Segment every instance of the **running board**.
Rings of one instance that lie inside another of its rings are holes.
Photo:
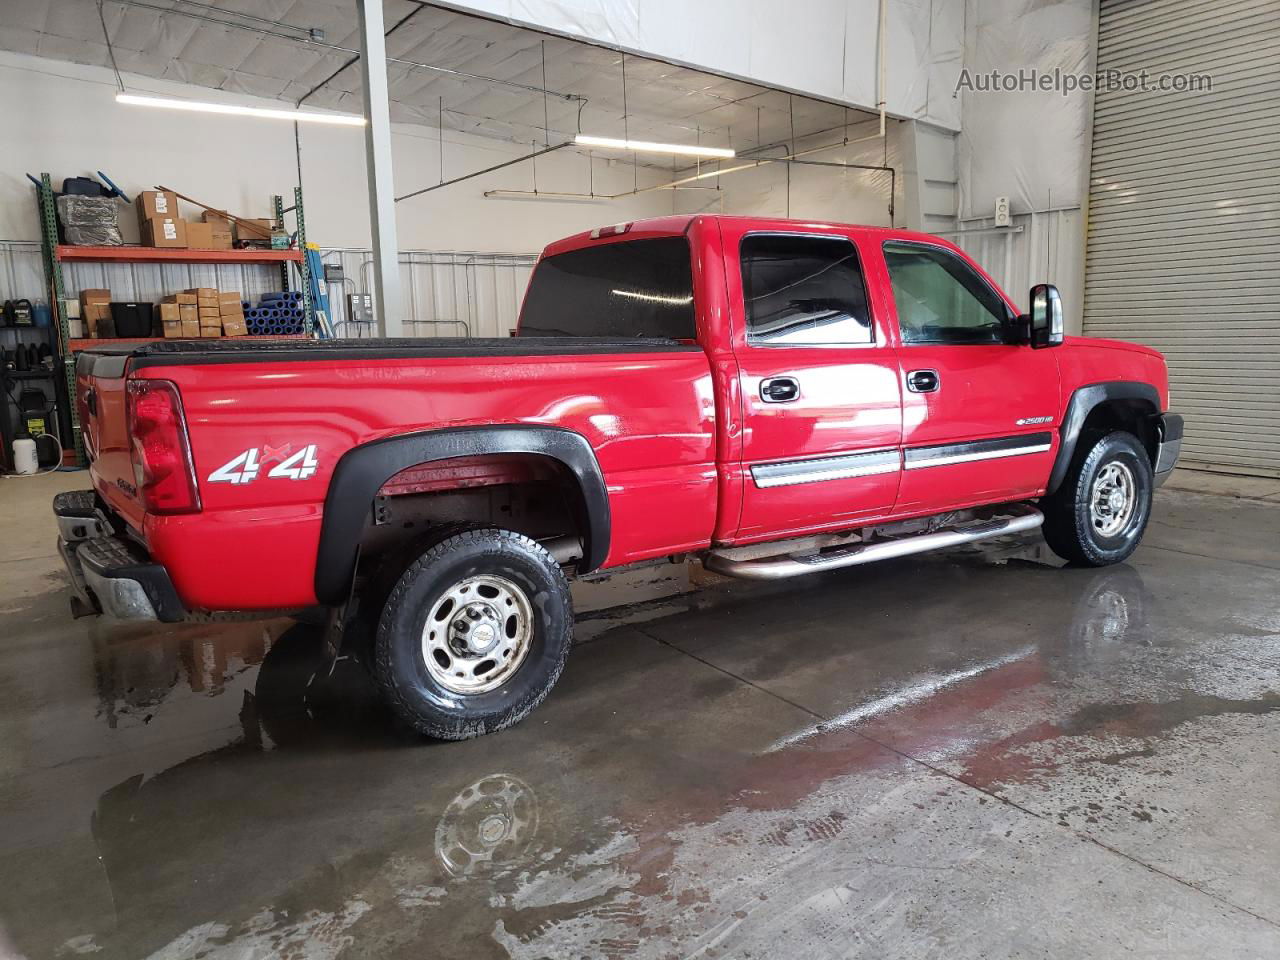
[[[880,561],[1032,530],[1040,526],[1045,518],[1039,510],[1029,505],[1014,505],[1000,509],[1004,516],[959,527],[897,539],[853,545],[821,554],[777,556],[750,560],[734,560],[713,551],[704,559],[704,566],[715,573],[738,578],[760,580],[775,580]]]

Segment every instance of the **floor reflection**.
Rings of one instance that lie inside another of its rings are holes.
[[[1136,682],[1182,684],[1200,635],[1181,626],[1135,566],[1060,571],[1032,544],[1013,542],[926,559],[910,559],[768,592],[714,584],[691,596],[663,570],[657,590],[679,595],[593,618],[612,632],[579,646],[556,693],[526,722],[498,736],[456,744],[425,742],[393,722],[362,665],[350,656],[326,662],[315,627],[283,621],[133,633],[95,642],[101,718],[124,735],[140,717],[181,728],[184,702],[217,703],[229,742],[144,777],[132,768],[97,799],[92,819],[97,913],[82,907],[85,932],[58,943],[106,957],[407,956],[475,957],[622,956],[657,942],[696,952],[708,931],[761,929],[759,946],[806,911],[840,917],[844,897],[910,902],[921,888],[903,862],[926,855],[940,872],[992,857],[1017,824],[992,827],[964,804],[946,770],[991,793],[1063,775],[1059,741],[1071,740],[1070,757],[1109,765],[1142,749],[1116,739],[1157,736],[1195,716],[1269,713],[1280,700],[1243,696],[1145,702]]]

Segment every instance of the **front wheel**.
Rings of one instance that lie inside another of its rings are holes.
[[[1121,562],[1133,553],[1141,539],[1150,517],[1154,487],[1152,468],[1147,452],[1136,436],[1123,430],[1081,438],[1081,446],[1059,490],[1042,501],[1045,515],[1043,530],[1046,541],[1057,555],[1070,562],[1091,566],[1103,566]]]
[[[521,720],[541,702],[561,674],[571,644],[572,606],[568,584],[557,562],[535,541],[509,530],[484,528],[442,533],[400,576],[380,613],[373,671],[386,700],[397,714],[420,732],[439,739],[461,740],[500,730]]]

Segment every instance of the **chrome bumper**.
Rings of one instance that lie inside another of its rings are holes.
[[[60,534],[57,544],[78,603],[72,601],[74,615],[100,613],[122,620],[157,620],[171,623],[185,619],[187,614],[164,567],[151,561],[142,547],[113,533],[109,522],[92,503],[92,491],[77,491],[71,494],[60,494],[54,503]]]
[[[1159,439],[1154,470],[1154,485],[1158,488],[1169,478],[1176,466],[1180,453],[1183,436],[1183,418],[1178,414],[1167,413],[1160,416],[1158,423]]]

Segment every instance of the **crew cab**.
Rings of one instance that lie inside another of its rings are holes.
[[[695,215],[604,227],[552,243],[538,261],[512,338],[170,342],[90,348],[77,361],[77,400],[94,487],[55,499],[61,544],[81,611],[173,621],[208,612],[329,609],[332,636],[361,617],[375,628],[370,667],[392,709],[424,734],[457,739],[504,728],[525,716],[552,689],[572,644],[569,578],[658,558],[694,556],[718,574],[761,579],[795,576],[1041,527],[1051,549],[1071,562],[1098,565],[1120,562],[1136,548],[1150,516],[1153,491],[1175,466],[1184,424],[1169,407],[1166,364],[1157,352],[1134,344],[1063,337],[1061,300],[1054,286],[1034,286],[1024,314],[964,252],[941,238],[901,230],[782,220]]]

